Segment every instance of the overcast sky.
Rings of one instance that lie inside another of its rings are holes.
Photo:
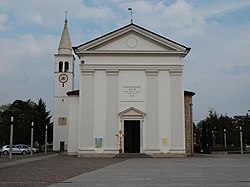
[[[184,89],[196,92],[194,103],[194,122],[196,123],[207,116],[210,109],[214,109],[217,113],[230,116],[239,115],[245,115],[250,108],[250,0],[147,0],[141,1],[129,0],[5,0],[0,0],[0,105],[10,103],[17,99],[37,101],[41,97],[47,104],[48,109],[52,110],[53,103],[54,55],[57,51],[65,19],[65,10],[68,10],[68,25],[73,47],[129,24],[130,18],[128,7],[132,7],[134,12],[133,17],[134,23],[193,49],[184,60]],[[77,58],[75,72],[79,80],[79,62]],[[80,81],[76,80],[77,89]]]

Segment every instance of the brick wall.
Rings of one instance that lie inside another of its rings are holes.
[[[193,110],[192,97],[196,94],[193,92],[185,91],[184,94],[184,100],[185,118],[185,141],[186,151],[187,155],[193,155],[194,151],[193,146]]]

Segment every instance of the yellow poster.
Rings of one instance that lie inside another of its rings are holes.
[[[163,138],[162,139],[162,145],[167,145],[168,141],[167,143],[167,138],[165,137]]]

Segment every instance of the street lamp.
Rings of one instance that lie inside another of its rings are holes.
[[[10,146],[9,159],[12,159],[12,153],[13,139],[13,126],[14,118],[15,117],[11,116],[11,120],[10,133]]]
[[[227,137],[226,130],[227,129],[224,129],[224,146],[227,147],[227,140],[226,135]]]
[[[216,139],[215,135],[216,131],[212,131],[213,144],[214,147],[216,143]]]
[[[45,150],[45,154],[47,154],[47,124],[45,127],[45,146],[44,144]]]
[[[33,126],[34,128],[34,122],[31,122],[31,156],[33,156],[33,129],[34,131]]]
[[[243,144],[242,131],[242,127],[240,125],[240,139],[241,151],[241,155],[243,155]]]
[[[197,142],[197,135],[198,134],[194,133],[194,138],[193,143],[196,144]]]

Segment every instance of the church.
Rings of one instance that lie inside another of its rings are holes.
[[[192,97],[196,94],[189,91],[184,91],[183,84],[183,77],[184,59],[191,49],[185,46],[131,22],[131,23],[111,32],[72,48],[68,27],[68,22],[66,18],[58,50],[54,57],[54,98],[53,121],[54,125],[53,134],[53,150],[58,151],[66,150],[68,155],[113,157],[119,154],[128,153],[146,154],[152,157],[181,157],[193,154],[192,103]],[[79,59],[80,73],[80,89],[74,89],[74,76],[75,56]]]

